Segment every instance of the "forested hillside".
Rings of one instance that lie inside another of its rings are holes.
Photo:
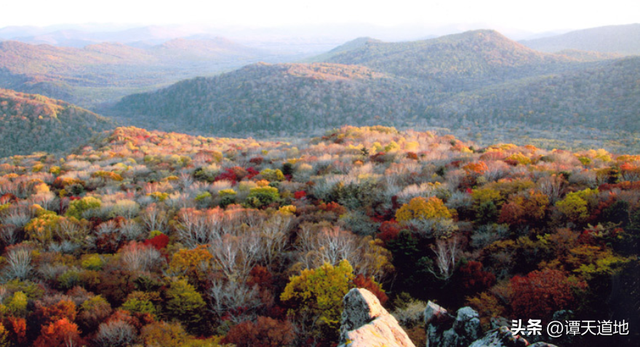
[[[94,113],[62,101],[48,98],[39,95],[19,93],[11,90],[0,89],[0,157],[18,154],[29,154],[35,151],[42,151],[59,153],[80,145],[99,132],[114,127],[114,122]]]
[[[400,80],[361,66],[316,63],[312,64],[283,64],[279,65],[261,64],[251,65],[236,71],[211,78],[198,78],[181,82],[153,93],[132,95],[125,98],[113,108],[104,112],[127,124],[154,126],[161,129],[194,132],[224,136],[253,134],[260,135],[281,135],[308,134],[323,128],[339,126],[343,124],[404,124],[406,119],[397,116],[405,114],[409,117],[420,112],[415,106],[425,101],[425,96],[410,85]]]
[[[473,89],[481,86],[548,73],[557,72],[576,67],[578,60],[566,56],[543,53],[535,51],[509,39],[494,30],[478,30],[428,40],[396,43],[370,42],[350,50],[339,52],[323,61],[334,63],[362,65],[378,71],[416,80],[433,85],[434,90],[429,91],[450,92]]]
[[[98,43],[81,48],[57,47],[43,44],[33,45],[15,41],[0,42],[0,87],[58,98],[86,107],[93,106],[103,102],[112,102],[127,94],[154,89],[186,78],[213,74],[238,68],[244,65],[264,60],[277,61],[282,58],[272,53],[243,46],[221,38],[196,40],[177,39],[146,48],[139,48],[117,43]]]
[[[104,114],[114,117],[123,123],[168,130],[217,135],[256,136],[311,134],[327,127],[379,124],[418,129],[445,128],[464,136],[470,135],[486,144],[497,140],[522,143],[533,139],[544,146],[571,148],[607,147],[612,150],[640,153],[638,137],[638,71],[640,60],[636,58],[614,59],[615,55],[568,50],[560,54],[539,53],[510,40],[493,31],[475,31],[426,41],[398,43],[385,43],[368,39],[356,40],[327,54],[322,58],[333,63],[288,64],[280,65],[256,64],[217,77],[187,80],[156,92],[125,97],[114,107],[103,110]]]
[[[343,296],[353,287],[365,288],[373,292],[418,346],[425,346],[424,310],[429,299],[453,312],[466,304],[479,311],[482,328],[487,332],[494,323],[539,319],[543,327],[552,320],[612,322],[619,329],[610,336],[567,333],[556,339],[543,334],[524,337],[531,343],[541,339],[565,347],[631,346],[640,336],[638,245],[640,241],[640,156],[612,154],[601,149],[572,152],[501,143],[485,147],[428,132],[399,131],[388,126],[334,128],[319,137],[291,142],[199,137],[128,127],[106,132],[61,158],[44,153],[0,159],[0,341],[11,347],[74,345],[96,346],[161,345],[212,347],[228,344],[239,346],[334,346],[337,341]]]
[[[538,129],[571,128],[589,128],[595,131],[599,130],[640,132],[640,56],[613,61],[603,65],[574,72],[525,80],[482,89],[473,93],[460,93],[437,107],[438,116],[457,118],[463,117],[474,122],[483,123],[517,123]],[[632,136],[621,136],[619,141],[638,141]]]

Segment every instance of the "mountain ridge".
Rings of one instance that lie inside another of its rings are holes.
[[[246,64],[261,61],[280,61],[282,57],[270,52],[245,46],[223,38],[202,40],[175,39],[162,44],[145,48],[134,47],[120,43],[105,42],[88,45],[83,48],[65,47],[58,47],[46,44],[34,45],[17,41],[0,41],[0,88],[7,88],[29,93],[39,93],[50,97],[61,98],[84,107],[93,107],[103,102],[113,102],[126,95],[137,92],[147,91],[200,75],[211,75],[241,67]]]
[[[45,97],[41,95],[21,93],[6,89],[0,89],[0,157],[19,154],[28,154],[35,151],[45,151],[57,153],[76,147],[80,143],[84,143],[92,136],[101,131],[115,127],[115,122],[92,112],[62,101]]]
[[[567,49],[574,49],[588,51],[594,51],[604,53],[615,53],[627,55],[636,55],[640,54],[640,23],[611,26],[606,26],[573,31],[563,34],[549,37],[520,41],[525,45],[534,49],[546,52],[555,52]]]
[[[635,60],[621,67],[616,55],[587,52],[566,52],[562,55],[537,52],[492,31],[475,31],[468,33],[419,42],[388,44],[364,39],[353,49],[339,53],[322,63],[274,64],[255,64],[215,77],[187,80],[152,93],[127,96],[104,112],[124,123],[167,130],[220,135],[226,134],[260,136],[313,133],[313,129],[335,127],[346,124],[359,126],[379,124],[410,128],[441,127],[491,133],[505,127],[523,127],[536,133],[562,129],[563,138],[569,129],[582,139],[613,138],[614,131],[636,131],[629,121],[638,115],[634,110],[634,93],[622,94],[616,105],[603,99],[606,94],[588,92],[576,86],[600,85],[596,90],[614,88],[618,82],[635,89],[624,70],[635,71]],[[415,60],[405,59],[407,52],[436,52],[430,56],[415,54]],[[400,45],[405,50],[384,51],[385,45]],[[450,54],[455,54],[465,59],[451,59]],[[465,47],[463,52],[455,51],[459,45]],[[530,95],[535,96],[534,102],[525,98]],[[527,87],[536,92],[527,93]]]

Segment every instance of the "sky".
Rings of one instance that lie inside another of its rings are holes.
[[[402,26],[415,26],[432,27],[457,24],[479,24],[491,29],[508,28],[532,32],[541,32],[557,30],[571,30],[610,25],[640,23],[640,2],[636,0],[609,0],[605,1],[567,0],[545,0],[527,1],[505,0],[396,0],[379,1],[323,0],[318,1],[290,0],[174,0],[170,1],[124,0],[97,1],[77,0],[22,0],[18,1],[3,1],[0,17],[0,28],[8,26],[46,26],[60,24],[102,23],[135,25],[202,24],[219,27],[248,27],[252,28],[307,25],[356,24],[368,24],[387,27]]]

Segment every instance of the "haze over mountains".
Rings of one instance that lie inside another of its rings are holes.
[[[291,58],[254,48],[247,47],[221,38],[209,38],[196,40],[173,39],[158,45],[142,48],[111,42],[92,44],[83,48],[59,47],[44,44],[35,45],[14,41],[0,42],[0,86],[30,93],[36,93],[73,102],[85,107],[90,107],[103,102],[111,102],[130,93],[154,89],[187,78],[214,74],[235,69],[244,65],[260,61],[277,62]]]
[[[343,125],[387,125],[400,127],[445,128],[459,136],[470,136],[476,140],[518,141],[561,138],[561,142],[547,141],[548,146],[607,146],[612,149],[640,150],[637,136],[619,132],[638,132],[640,57],[627,56],[640,53],[640,24],[589,29],[546,39],[517,42],[493,30],[477,30],[416,41],[388,42],[369,37],[355,39],[311,57],[299,50],[294,55],[282,53],[284,46],[272,51],[185,29],[172,32],[162,28],[130,29],[128,37],[122,31],[110,34],[112,38],[122,37],[122,42],[93,43],[80,48],[10,41],[0,42],[0,87],[62,99],[116,119],[119,123],[175,131],[224,136],[305,136]],[[624,33],[624,50],[616,49],[610,38],[613,33]],[[0,28],[0,37],[16,36],[16,28]],[[545,42],[554,42],[545,52],[531,47]],[[67,38],[75,40],[81,38],[77,32],[67,32]],[[61,31],[54,35],[57,45],[65,34]],[[35,31],[30,38],[45,37]],[[580,42],[591,42],[586,51]],[[302,47],[300,40],[289,47]],[[101,39],[85,35],[87,41]]]
[[[553,54],[536,51],[490,30],[478,30],[429,40],[395,43],[389,43],[367,38],[352,41],[312,60],[319,63],[277,65],[258,64],[215,77],[188,80],[156,92],[126,97],[112,109],[104,110],[105,114],[142,126],[161,124],[173,130],[239,135],[250,134],[261,136],[311,133],[315,130],[346,124],[361,125],[385,124],[404,127],[465,129],[473,133],[488,132],[490,141],[496,132],[504,134],[503,129],[523,128],[533,138],[552,129],[557,132],[571,132],[582,141],[600,137],[606,132],[637,131],[638,107],[638,58],[626,58],[608,53],[569,51]]]
[[[640,24],[628,24],[630,25],[610,26],[580,30],[567,33],[561,35],[521,41],[522,43],[534,49],[545,52],[556,52],[568,49],[573,49],[587,51],[594,51],[606,53],[615,53],[629,55],[635,55],[640,54]]]

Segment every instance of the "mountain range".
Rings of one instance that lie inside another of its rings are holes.
[[[623,58],[615,54],[569,50],[556,54],[539,52],[490,30],[479,30],[427,40],[397,43],[388,43],[368,38],[357,39],[313,59],[314,63],[288,64],[257,64],[217,76],[188,80],[154,92],[127,96],[111,108],[101,111],[123,123],[144,126],[159,125],[162,129],[221,135],[247,135],[266,136],[292,134],[300,135],[343,125],[366,125],[381,124],[412,128],[444,127],[451,129],[465,129],[474,133],[502,131],[502,129],[527,129],[532,136],[550,130],[571,133],[581,141],[605,137],[620,131],[638,131],[638,92],[640,57]],[[563,133],[565,140],[574,140],[569,136]]]
[[[13,41],[0,42],[0,87],[65,100],[112,118],[119,123],[163,130],[222,136],[306,136],[344,125],[386,125],[404,128],[439,129],[478,140],[519,142],[543,139],[548,147],[602,147],[640,152],[638,120],[640,57],[605,50],[585,51],[562,45],[555,54],[529,48],[529,42],[516,42],[493,30],[476,30],[463,33],[416,41],[386,42],[368,37],[353,40],[324,53],[293,63],[278,63],[287,60],[284,56],[205,34],[190,38],[174,38],[160,44],[135,46],[119,43],[97,43],[80,48],[30,44]],[[588,30],[581,35],[604,35],[610,28]],[[633,30],[639,26],[630,25],[618,30]]]
[[[46,44],[34,45],[16,41],[8,41],[0,42],[0,87],[13,89],[22,92],[43,94],[50,97],[59,98],[86,107],[91,107],[104,102],[113,102],[130,93],[152,90],[191,77],[209,75],[232,70],[250,63],[261,61],[279,61],[286,60],[285,56],[254,48],[247,47],[222,38],[208,38],[188,40],[179,38],[170,40],[158,45],[141,48],[118,43],[97,43],[80,48],[51,46]]]
[[[537,50],[545,52],[556,52],[568,49],[573,49],[587,51],[595,51],[605,53],[615,53],[627,55],[636,55],[640,54],[640,24],[635,24],[600,27],[574,31],[560,35],[553,36],[521,41],[524,45]]]

